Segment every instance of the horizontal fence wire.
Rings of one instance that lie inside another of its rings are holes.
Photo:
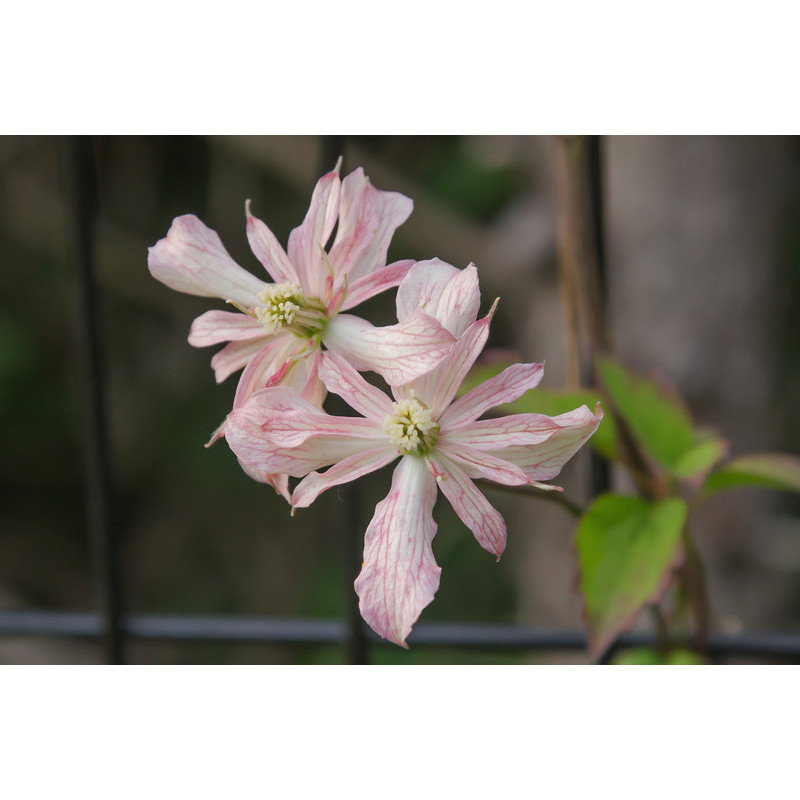
[[[120,627],[124,635],[133,639],[161,641],[324,645],[346,643],[349,635],[347,624],[344,620],[187,615],[142,614],[121,616]],[[585,634],[575,630],[549,630],[507,623],[429,623],[418,623],[408,640],[409,645],[499,649],[572,651],[585,650],[587,646]],[[103,616],[93,612],[75,612],[18,610],[0,612],[0,637],[41,637],[102,639],[104,632]],[[743,656],[800,659],[800,634],[764,633],[750,633],[733,635],[710,635],[706,649],[709,656]],[[633,632],[621,635],[614,644],[614,649],[658,646],[653,634]],[[370,630],[366,635],[372,645],[384,642]]]

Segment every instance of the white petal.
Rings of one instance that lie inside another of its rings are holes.
[[[364,416],[381,422],[392,412],[392,401],[386,394],[370,384],[341,356],[334,351],[327,351],[323,354],[320,366],[320,376],[327,389],[342,398],[354,409]]]
[[[247,223],[246,228],[248,240],[253,252],[276,283],[289,282],[299,285],[300,281],[298,274],[285,252],[274,235],[264,222],[253,215],[250,210],[250,200],[246,204]]]
[[[411,260],[397,261],[385,267],[380,268],[349,284],[346,296],[340,310],[345,311],[384,291],[399,285],[415,262]]]
[[[443,413],[441,419],[442,425],[453,428],[476,419],[493,407],[516,400],[528,390],[537,386],[541,380],[544,369],[543,364],[513,364],[497,375],[485,381],[453,402]]]
[[[211,310],[196,318],[192,324],[188,339],[189,344],[196,347],[205,347],[229,341],[239,341],[260,338],[267,339],[269,335],[262,324],[248,315],[237,312],[230,312],[218,310]]]
[[[441,570],[435,562],[430,545],[437,529],[432,514],[437,494],[435,481],[428,472],[423,459],[405,456],[395,469],[389,495],[377,505],[365,535],[364,564],[355,584],[362,616],[375,632],[402,646],[422,610],[431,602],[438,587]]]
[[[265,283],[243,269],[230,257],[217,234],[193,215],[184,215],[174,220],[166,236],[149,249],[148,268],[154,277],[174,290],[201,296],[218,297],[224,300],[232,300],[247,309],[254,304]]]
[[[470,265],[463,271],[437,259],[419,262],[411,269],[398,288],[397,301],[398,319],[402,321],[420,308],[435,318],[456,337],[460,337],[470,324],[475,323],[480,303],[480,294],[476,267]]]
[[[470,530],[483,548],[499,558],[506,546],[506,525],[501,515],[489,502],[483,494],[457,465],[441,453],[436,453],[429,458],[437,472],[437,484],[451,504],[459,517]]]
[[[352,481],[383,467],[398,457],[398,453],[395,447],[385,445],[375,449],[368,450],[346,458],[331,466],[323,473],[313,472],[305,477],[293,491],[292,500],[294,507],[308,507],[318,495],[331,487]]]
[[[380,374],[391,385],[408,383],[418,376],[433,369],[448,355],[454,340],[451,334],[434,319],[423,312],[418,312],[402,322],[395,325],[379,328],[358,317],[340,314],[329,322],[323,334],[323,342],[326,347],[339,353],[360,370],[371,370]]]

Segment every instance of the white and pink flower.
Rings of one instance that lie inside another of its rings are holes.
[[[486,343],[494,306],[487,316],[476,321],[480,298],[475,267],[459,270],[438,260],[418,263],[402,281],[396,298],[400,326],[423,311],[437,319],[455,339],[447,358],[430,372],[409,382],[390,381],[393,399],[369,383],[338,352],[325,352],[320,359],[318,373],[327,390],[343,397],[362,417],[331,416],[289,386],[273,387],[255,393],[227,418],[226,439],[238,458],[248,469],[285,473],[302,479],[292,494],[293,507],[307,507],[324,490],[358,478],[399,459],[388,496],[378,504],[365,536],[364,565],[355,583],[363,618],[380,635],[402,646],[422,610],[431,602],[439,584],[440,569],[430,547],[437,528],[432,515],[439,488],[484,549],[499,557],[507,544],[504,519],[473,482],[478,477],[508,485],[528,485],[551,479],[595,431],[603,415],[599,408],[594,413],[585,406],[553,418],[533,413],[480,419],[491,408],[514,400],[539,383],[543,373],[542,364],[516,364],[455,400],[457,390]]]
[[[252,250],[274,282],[265,282],[241,267],[229,256],[218,235],[192,214],[175,218],[167,236],[149,249],[148,266],[154,277],[173,289],[190,294],[220,298],[239,308],[238,312],[211,310],[198,317],[191,326],[188,343],[198,347],[229,343],[211,359],[218,383],[243,367],[233,406],[240,406],[254,390],[277,384],[293,386],[303,397],[319,405],[325,393],[317,374],[321,345],[341,353],[360,369],[374,370],[391,382],[407,381],[432,368],[446,355],[454,337],[424,313],[409,316],[400,324],[378,329],[359,317],[342,313],[383,291],[398,285],[414,263],[409,259],[385,265],[391,235],[410,215],[413,201],[398,193],[375,190],[360,167],[340,181],[337,167],[318,181],[304,222],[290,233],[286,252],[266,225],[251,213],[248,200],[246,232]],[[338,218],[338,230],[329,251],[325,249]]]

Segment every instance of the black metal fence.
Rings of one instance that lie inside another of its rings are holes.
[[[127,643],[132,640],[320,645],[333,644],[345,648],[349,663],[368,663],[371,649],[382,641],[362,623],[351,583],[360,565],[359,521],[349,518],[346,561],[343,580],[352,599],[343,620],[286,619],[237,616],[210,616],[126,613],[122,602],[124,581],[118,551],[117,528],[114,516],[114,468],[109,455],[102,347],[103,338],[97,315],[97,289],[94,276],[94,229],[96,206],[96,179],[92,143],[89,137],[71,137],[62,141],[62,158],[71,207],[71,254],[79,281],[77,347],[82,360],[83,444],[85,459],[86,524],[91,544],[97,611],[91,612],[24,610],[0,611],[0,637],[45,637],[102,640],[107,663],[125,663]],[[547,630],[517,624],[418,623],[409,638],[410,645],[526,651],[580,651],[586,648],[585,634],[576,630]],[[706,645],[706,655],[713,660],[740,658],[794,662],[800,659],[800,635],[756,634],[730,636],[712,635]],[[633,633],[621,635],[604,660],[620,647],[656,645],[654,635]],[[327,137],[323,146],[325,163],[333,162],[343,146],[342,137]],[[356,488],[351,487],[349,508],[357,515]],[[599,182],[599,163],[593,172]],[[600,191],[596,184],[595,193],[599,204]]]

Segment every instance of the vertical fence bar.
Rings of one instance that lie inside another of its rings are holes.
[[[85,470],[87,519],[92,550],[96,599],[102,619],[105,656],[107,663],[120,664],[125,660],[120,620],[121,610],[120,579],[115,531],[112,521],[112,482],[107,430],[107,421],[103,363],[94,267],[94,235],[96,208],[96,169],[91,138],[87,136],[65,137],[62,146],[62,157],[69,201],[71,242],[70,257],[75,266],[78,280],[77,303],[77,349],[82,368],[81,383],[83,393]]]
[[[345,599],[346,647],[346,660],[351,664],[368,664],[368,643],[353,584],[361,568],[362,552],[360,503],[359,487],[355,481],[340,487],[339,494],[344,503],[343,554],[344,558],[343,575]],[[321,136],[321,166],[319,173],[323,174],[333,168],[339,157],[344,155],[345,136]]]
[[[606,317],[606,266],[603,195],[602,141],[601,136],[558,136],[556,140],[556,167],[559,208],[559,265],[562,296],[567,322],[569,381],[574,385],[593,386],[592,356],[609,349],[610,343]],[[610,481],[608,465],[592,451],[590,455],[590,491],[593,496],[609,489]]]

